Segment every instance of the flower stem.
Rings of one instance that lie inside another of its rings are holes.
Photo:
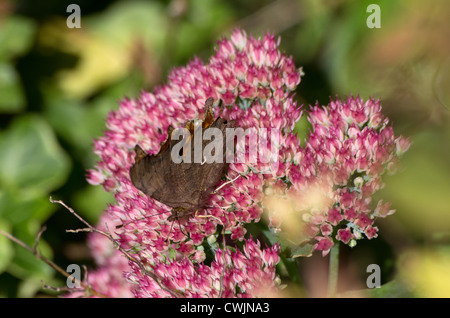
[[[334,246],[332,247],[330,252],[329,267],[328,288],[328,297],[335,297],[337,290],[338,279],[339,261],[339,242],[336,242]]]

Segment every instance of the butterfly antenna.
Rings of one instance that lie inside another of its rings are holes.
[[[170,210],[168,211],[167,211],[155,214],[148,216],[142,217],[137,219],[122,223],[121,225],[117,225],[115,228],[117,229],[122,228],[122,227],[127,225],[133,223],[146,219],[159,215],[166,213],[171,212]]]

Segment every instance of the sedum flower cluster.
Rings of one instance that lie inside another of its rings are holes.
[[[370,196],[382,186],[381,176],[396,165],[399,157],[409,146],[408,139],[394,136],[392,127],[381,113],[381,102],[354,97],[332,101],[326,107],[314,106],[308,110],[308,119],[312,127],[304,146],[300,146],[294,127],[303,112],[294,99],[294,91],[303,77],[302,69],[296,67],[292,58],[280,52],[278,39],[269,34],[257,39],[240,30],[235,30],[230,37],[219,41],[214,55],[205,63],[198,59],[172,71],[166,84],[144,93],[137,99],[124,99],[117,110],[108,115],[105,134],[94,142],[94,150],[101,160],[86,175],[89,182],[114,193],[116,203],[106,210],[99,226],[107,226],[119,244],[159,278],[160,283],[142,272],[141,268],[110,247],[106,238],[90,236],[90,247],[100,267],[89,275],[89,283],[111,297],[171,297],[169,290],[186,297],[254,297],[277,291],[280,281],[275,268],[280,259],[281,249],[279,243],[266,244],[247,233],[246,224],[263,222],[271,233],[281,233],[288,220],[283,218],[278,208],[266,203],[268,193],[293,202],[290,213],[300,217],[301,240],[310,242],[313,249],[326,255],[336,240],[351,245],[365,236],[370,239],[377,236],[376,219],[393,213],[388,204],[380,202],[374,207]],[[270,140],[271,130],[279,133],[278,143],[269,145],[277,163],[275,169],[260,158],[249,160],[250,146],[244,147],[246,161],[230,163],[225,178],[217,186],[218,190],[211,195],[207,207],[185,218],[168,222],[168,206],[143,194],[131,184],[129,170],[135,159],[134,147],[137,143],[150,154],[156,154],[167,137],[167,129],[203,116],[205,99],[222,100],[221,117],[235,122],[235,127],[268,129],[260,138]],[[304,199],[313,197],[312,192],[320,194],[320,204],[308,202]],[[104,288],[106,280],[111,282],[111,288]]]

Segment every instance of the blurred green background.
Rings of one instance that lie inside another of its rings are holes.
[[[0,227],[32,246],[42,224],[48,226],[40,243],[41,252],[65,269],[69,263],[92,264],[84,235],[64,232],[83,225],[60,206],[49,202],[50,195],[65,202],[94,224],[112,197],[101,188],[88,185],[85,179],[85,170],[93,167],[97,159],[93,152],[92,140],[103,134],[107,112],[117,109],[119,100],[125,97],[137,98],[142,90],[150,90],[166,81],[168,72],[174,67],[183,65],[196,56],[206,61],[213,54],[216,41],[238,26],[257,37],[268,31],[281,36],[281,49],[294,57],[297,66],[303,66],[305,74],[295,96],[299,104],[328,103],[330,97],[359,94],[364,98],[374,97],[382,99],[383,113],[393,121],[395,133],[410,136],[413,144],[402,160],[402,166],[396,175],[385,177],[386,186],[376,197],[391,202],[396,214],[378,222],[380,234],[376,240],[360,242],[355,248],[342,247],[339,291],[344,293],[365,288],[366,267],[373,262],[381,266],[383,289],[373,291],[370,295],[434,297],[450,297],[450,2],[446,0],[423,1],[378,0],[237,0],[73,1],[52,0],[42,1],[27,0],[9,1],[0,0]],[[53,286],[64,286],[65,279],[21,247],[0,236],[0,297],[29,297],[54,295],[42,288],[42,281]],[[299,291],[300,296],[321,296],[326,284],[327,258],[316,255],[295,261],[285,260],[281,276]],[[69,29],[66,24],[67,5],[77,3],[81,9],[81,29]],[[366,26],[367,5],[377,3],[381,9],[381,29],[371,29]],[[298,125],[298,132],[304,137],[307,119],[305,115]]]

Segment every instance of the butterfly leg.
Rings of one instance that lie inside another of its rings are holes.
[[[179,218],[177,218],[178,224],[179,224],[179,228],[182,234],[184,235],[188,238],[189,237],[187,233],[183,232],[181,224]]]
[[[174,222],[172,222],[170,229],[165,241],[167,243],[169,239],[170,235],[171,234]]]

